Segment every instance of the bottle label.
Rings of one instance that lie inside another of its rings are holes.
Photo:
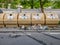
[[[19,16],[19,18],[23,19],[27,19],[29,17],[25,16]]]
[[[7,16],[8,20],[12,20],[13,18],[13,16],[8,16],[8,18]]]
[[[47,17],[51,19],[55,19],[59,17],[56,15],[48,15]]]
[[[32,17],[36,20],[40,20],[41,19],[41,15],[40,14],[36,14]]]
[[[40,16],[33,16],[34,19],[39,20],[40,18]]]

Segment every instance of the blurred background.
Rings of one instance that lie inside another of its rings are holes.
[[[10,5],[10,8],[15,9],[16,9],[18,5],[21,5],[23,9],[37,9],[41,7],[40,3],[42,2],[42,7],[43,5],[44,9],[48,8],[49,9],[59,9],[60,7],[60,1],[58,0],[0,0],[0,8],[9,8]]]

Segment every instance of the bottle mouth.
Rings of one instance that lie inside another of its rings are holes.
[[[12,16],[12,14],[9,15]]]

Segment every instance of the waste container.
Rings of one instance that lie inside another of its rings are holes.
[[[3,19],[5,14],[4,13],[0,13],[0,27],[4,27],[4,24]]]
[[[43,26],[44,22],[44,17],[43,13],[32,13],[32,24],[42,24]]]
[[[25,26],[29,26],[31,23],[31,13],[20,13],[18,16],[18,25],[20,26],[24,25]]]
[[[17,27],[17,15],[19,14],[15,13],[6,13],[4,17],[4,25],[7,27]]]
[[[46,25],[53,25],[53,26],[58,24],[59,22],[59,18],[57,14],[55,13],[46,13]]]

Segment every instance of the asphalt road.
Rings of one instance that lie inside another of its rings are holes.
[[[41,33],[37,32],[22,32],[20,33],[0,33],[0,45],[60,45],[60,33],[59,32],[55,33],[57,32],[52,33],[54,32],[39,32]]]

